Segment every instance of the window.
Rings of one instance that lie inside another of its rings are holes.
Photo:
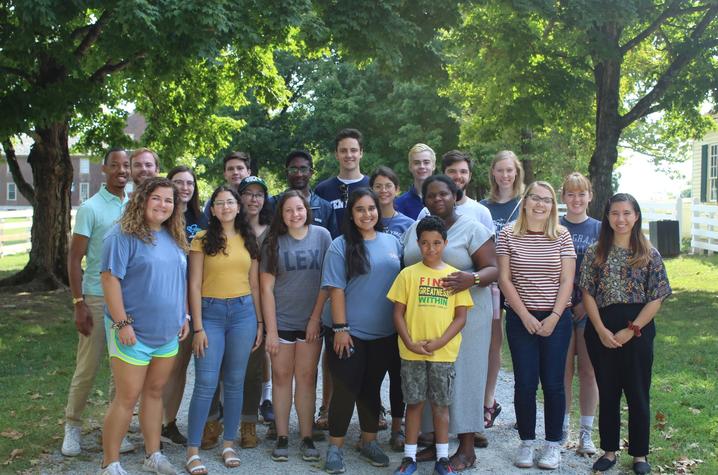
[[[85,201],[89,198],[89,185],[91,185],[87,182],[81,182],[80,185],[79,191],[79,195],[80,203],[84,202]]]
[[[16,184],[8,181],[7,186],[7,201],[16,201],[17,199],[17,195]]]
[[[79,159],[79,164],[80,174],[89,174],[90,172],[90,164],[89,159],[83,158]]]
[[[709,201],[713,202],[718,201],[718,144],[714,144],[710,146],[708,166],[708,172],[707,176],[708,180],[707,184],[708,186],[708,193]]]

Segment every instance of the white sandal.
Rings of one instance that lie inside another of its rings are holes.
[[[200,455],[192,455],[186,462],[185,467],[186,471],[191,475],[208,475],[208,470],[204,464],[197,465],[191,468],[190,469],[190,464],[196,461],[201,461]]]
[[[225,447],[222,452],[222,456],[225,467],[230,468],[238,468],[241,464],[241,459],[237,455],[236,450],[232,447]],[[233,456],[231,455],[225,458],[225,455],[228,451],[232,451]]]

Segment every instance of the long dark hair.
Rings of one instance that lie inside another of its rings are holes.
[[[643,267],[647,265],[650,259],[651,245],[642,232],[642,215],[640,207],[637,201],[631,194],[625,193],[616,193],[607,202],[605,206],[596,251],[596,257],[594,261],[594,266],[601,266],[607,261],[608,255],[614,240],[614,232],[610,225],[609,216],[612,205],[619,202],[628,202],[632,207],[637,216],[637,219],[632,228],[630,238],[630,248],[632,254],[627,263],[633,267]]]
[[[295,190],[289,190],[281,194],[276,204],[274,216],[267,235],[262,245],[265,250],[267,266],[269,273],[276,275],[278,268],[278,254],[279,248],[278,241],[280,236],[288,233],[288,229],[283,219],[283,207],[287,200],[294,197],[300,198],[306,210],[307,215],[304,225],[309,226],[312,221],[312,216],[311,209],[307,200],[302,194]]]
[[[201,213],[199,202],[198,189],[197,177],[194,171],[188,167],[183,165],[180,165],[173,168],[168,172],[167,177],[170,181],[177,174],[182,172],[186,172],[190,174],[193,178],[195,184],[193,193],[187,205],[187,207],[190,211],[196,221]]]
[[[422,201],[426,207],[425,198],[429,185],[434,182],[440,182],[446,184],[449,189],[454,196],[456,201],[462,200],[464,194],[462,190],[457,186],[451,178],[446,175],[432,175],[426,179],[422,185]]]
[[[209,204],[210,210],[214,205],[215,199],[220,192],[229,192],[237,202],[238,209],[238,213],[234,221],[234,227],[243,239],[245,247],[249,253],[252,259],[257,259],[259,254],[257,240],[251,227],[245,218],[237,193],[231,188],[225,185],[220,185],[213,193],[210,199]],[[226,255],[226,239],[220,221],[215,215],[211,214],[206,234],[202,238],[202,244],[204,253],[211,256],[217,255],[220,252]]]
[[[345,256],[347,281],[354,277],[368,273],[370,269],[370,263],[368,257],[364,240],[352,217],[353,208],[358,200],[366,196],[370,196],[375,204],[378,216],[374,229],[378,232],[382,232],[381,218],[382,220],[380,205],[377,195],[370,188],[358,188],[351,193],[348,200],[343,222],[342,227],[343,232],[346,243]]]

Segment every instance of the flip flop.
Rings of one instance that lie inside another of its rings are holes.
[[[222,456],[225,467],[230,468],[235,468],[240,466],[241,462],[240,458],[237,455],[237,453],[234,448],[230,447],[225,447],[222,452]],[[232,452],[229,456],[225,457],[226,452]]]
[[[191,475],[207,475],[208,471],[205,465],[201,464],[201,459],[199,455],[193,455],[186,461],[185,468],[187,472]],[[190,464],[199,460],[200,464],[190,468]]]
[[[450,457],[450,463],[453,469],[457,471],[461,471],[475,467],[476,457],[471,458],[467,457],[465,454],[457,452],[457,453]]]

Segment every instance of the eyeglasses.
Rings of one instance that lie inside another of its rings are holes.
[[[299,174],[305,174],[309,173],[312,169],[311,167],[305,166],[295,167],[297,166],[292,166],[287,168],[287,170],[288,174],[292,175]]]
[[[553,198],[549,197],[542,197],[538,195],[532,193],[528,195],[529,199],[535,203],[537,203],[541,202],[547,205],[549,205],[553,204]]]
[[[172,183],[177,186],[181,186],[194,187],[196,183],[192,180],[185,180],[187,181],[179,180],[172,180]]]
[[[383,185],[379,184],[374,184],[372,188],[375,192],[388,191],[392,191],[395,187],[396,186],[392,183],[387,183]]]
[[[258,201],[264,199],[265,195],[262,193],[243,192],[241,196],[248,199],[248,200],[252,200],[253,199]]]
[[[214,201],[214,206],[221,208],[226,206],[228,207],[232,207],[237,205],[237,201],[232,199],[228,199],[230,200],[218,201]]]

